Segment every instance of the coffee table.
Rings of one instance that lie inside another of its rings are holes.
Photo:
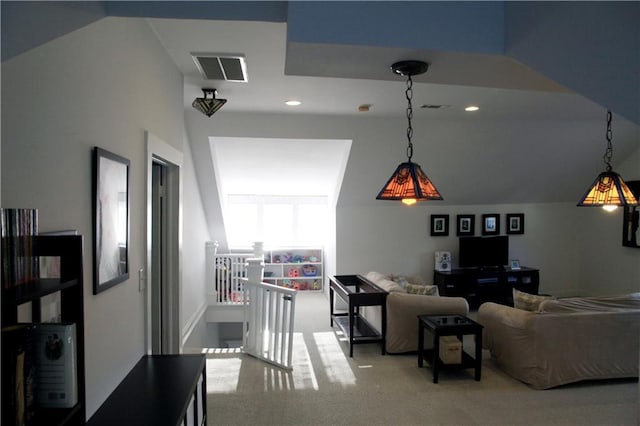
[[[469,318],[461,315],[418,315],[419,334],[418,351],[418,367],[422,368],[425,354],[431,358],[431,365],[433,377],[433,383],[438,383],[438,377],[439,369],[445,367],[468,368],[475,368],[475,380],[480,382],[481,376],[482,354],[482,326]],[[475,358],[464,351],[464,345],[462,345],[461,364],[444,364],[439,356],[440,336],[456,336],[463,344],[463,339],[465,335],[475,335]],[[424,350],[424,333],[426,329],[433,337],[433,348],[432,353]]]

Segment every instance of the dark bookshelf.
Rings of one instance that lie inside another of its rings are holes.
[[[40,301],[43,297],[60,291],[60,312],[61,322],[76,324],[76,350],[77,402],[72,408],[42,408],[36,407],[30,425],[82,425],[86,424],[84,338],[83,285],[83,236],[64,236],[34,236],[32,241],[33,247],[33,256],[60,257],[60,278],[35,279],[27,283],[3,285],[2,294],[2,329],[18,323],[18,306],[31,302],[32,315],[30,323],[40,322]],[[2,393],[2,408],[3,424],[6,417],[15,409],[8,395]],[[9,353],[11,349],[5,346],[7,342],[3,332],[2,355]],[[6,380],[10,380],[10,375],[3,371],[2,378],[4,390]],[[13,261],[4,252],[2,262]]]

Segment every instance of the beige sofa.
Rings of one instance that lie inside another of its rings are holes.
[[[388,292],[387,301],[386,351],[391,354],[418,351],[418,327],[417,316],[425,314],[439,315],[444,314],[456,314],[467,315],[469,311],[468,302],[462,297],[439,297],[437,291],[437,286],[425,285],[419,278],[407,277],[389,276],[376,272],[370,272],[363,276]],[[372,307],[366,307],[361,310],[364,317],[379,331],[381,327],[380,310]],[[430,341],[426,341],[424,345],[429,346]]]
[[[491,303],[484,303],[478,310],[477,321],[483,325],[483,347],[491,351],[491,356],[502,370],[513,377],[538,389],[546,389],[566,384],[585,380],[638,377],[640,322],[640,292],[627,295],[611,297],[552,299],[541,301],[534,312]]]

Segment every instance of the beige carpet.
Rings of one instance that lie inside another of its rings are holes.
[[[329,325],[329,311],[327,297],[319,293],[300,293],[298,297],[294,343],[293,371],[287,372],[234,350],[202,349],[207,355],[208,425],[485,425],[638,425],[638,382],[631,380],[595,382],[567,386],[545,391],[536,391],[506,375],[496,368],[485,351],[481,382],[473,381],[473,369],[441,373],[439,384],[433,384],[430,368],[417,369],[416,355],[381,355],[379,344],[355,345],[353,358],[348,358],[348,345]]]

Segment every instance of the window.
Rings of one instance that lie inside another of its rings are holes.
[[[246,249],[251,247],[255,241],[263,241],[266,247],[324,246],[327,232],[328,201],[326,197],[229,195],[224,212],[225,218],[225,226],[230,249]]]

